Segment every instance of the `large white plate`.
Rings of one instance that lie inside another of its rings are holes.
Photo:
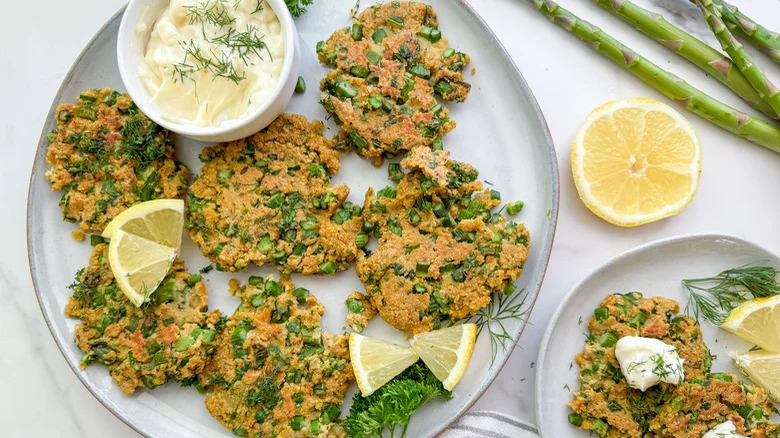
[[[734,237],[722,235],[690,235],[656,241],[637,247],[617,256],[596,270],[576,286],[564,299],[553,316],[543,339],[538,360],[536,392],[537,420],[541,436],[554,438],[575,437],[588,437],[589,433],[570,425],[567,419],[570,410],[567,404],[578,387],[579,368],[574,361],[575,355],[583,350],[587,329],[587,322],[604,298],[609,294],[639,291],[646,297],[661,296],[677,300],[683,312],[688,299],[687,291],[681,284],[681,279],[710,277],[726,269],[759,261],[776,267],[780,266],[780,257],[756,244]],[[729,351],[746,351],[753,346],[702,319],[702,329],[705,341],[714,357],[713,371],[740,374],[729,357]]]
[[[525,208],[519,219],[525,222],[532,236],[530,257],[517,287],[529,295],[529,310],[539,290],[547,264],[557,218],[558,180],[555,154],[545,121],[528,87],[500,43],[465,1],[429,0],[440,17],[442,31],[454,47],[471,54],[476,74],[468,78],[474,86],[467,103],[449,105],[459,126],[445,138],[445,145],[456,159],[473,163],[481,172],[481,177],[493,183],[505,200],[525,200]],[[105,368],[95,364],[82,371],[77,368],[81,354],[72,339],[77,321],[65,318],[62,312],[71,292],[67,289],[76,271],[88,263],[90,244],[74,242],[69,233],[76,227],[62,221],[58,203],[61,194],[52,192],[45,178],[46,133],[55,127],[52,108],[43,131],[32,173],[28,203],[28,248],[33,281],[45,319],[67,361],[90,391],[112,412],[143,435],[151,437],[227,437],[232,435],[208,415],[201,394],[172,383],[152,391],[142,390],[132,396],[124,396],[112,382]],[[287,110],[322,120],[327,116],[319,104],[318,82],[327,72],[316,60],[315,45],[340,27],[347,26],[354,0],[319,0],[297,21],[302,45],[302,73],[308,85],[307,93],[294,97]],[[416,438],[437,435],[470,407],[494,379],[510,352],[501,353],[491,367],[489,337],[480,337],[471,366],[449,402],[431,402],[414,417],[407,436]],[[83,89],[107,86],[124,90],[117,68],[115,45],[121,11],[102,28],[74,64],[53,103],[73,102]],[[323,321],[325,329],[335,332],[344,331],[346,311],[343,303],[350,292],[363,289],[353,269],[332,277],[294,277],[295,283],[308,288],[328,307]],[[352,190],[349,200],[361,204],[367,187],[380,188],[388,184],[386,166],[377,169],[352,153],[343,157],[341,172],[333,179],[336,184],[347,182]],[[218,308],[230,315],[238,302],[226,292],[229,274],[213,272],[206,276],[210,308]],[[201,164],[197,158],[203,144],[177,139],[177,155],[196,173]],[[209,264],[188,237],[184,239],[183,258],[192,272]],[[404,336],[377,318],[367,330],[367,334],[401,342]],[[268,275],[276,270],[255,267],[233,276],[244,281],[250,275]],[[525,322],[513,321],[506,326],[513,337],[519,337]],[[328,121],[328,135],[335,135],[337,128]]]

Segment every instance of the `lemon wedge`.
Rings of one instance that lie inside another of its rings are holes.
[[[120,230],[175,249],[177,254],[180,250],[184,220],[184,201],[180,199],[158,199],[133,205],[118,215],[107,225],[102,234],[106,238],[111,238],[116,231]]]
[[[412,348],[420,357],[433,374],[441,381],[446,390],[451,391],[462,378],[468,367],[472,355],[477,333],[477,325],[469,323],[415,335],[410,341]]]
[[[769,353],[764,351],[755,351],[742,354],[732,352],[731,355],[740,371],[755,383],[767,390],[772,398],[776,401],[780,402],[780,354]]]
[[[766,298],[760,298],[744,302],[731,311],[720,327],[751,343],[756,345],[770,352],[780,353],[780,295]]]
[[[677,111],[660,102],[645,98],[632,98],[609,102],[591,112],[579,129],[571,146],[571,162],[573,177],[581,200],[596,215],[613,224],[626,227],[644,224],[677,214],[692,201],[699,185],[701,166],[701,145],[692,125]]]
[[[349,345],[351,361],[356,380],[361,393],[365,397],[369,395],[413,364],[420,358],[414,350],[384,341],[360,335],[356,333],[351,333],[349,339]]]
[[[117,285],[133,304],[139,307],[145,302],[166,276],[176,256],[176,250],[172,248],[124,231],[120,229],[113,232],[108,251],[109,263]]]

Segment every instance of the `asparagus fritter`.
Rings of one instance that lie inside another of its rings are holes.
[[[203,254],[218,264],[221,269],[232,271],[244,269],[251,263],[262,265],[267,263],[279,266],[283,271],[307,274],[329,274],[346,269],[358,254],[355,238],[361,226],[361,207],[346,201],[349,191],[346,185],[330,187],[330,176],[339,171],[339,155],[334,143],[322,136],[323,124],[317,121],[310,123],[301,115],[282,115],[263,131],[241,140],[205,148],[199,157],[205,163],[190,189],[186,226],[193,240],[201,247]]]
[[[60,203],[64,220],[78,224],[84,233],[101,232],[114,217],[130,206],[138,202],[161,198],[184,198],[189,175],[189,170],[175,159],[172,134],[150,120],[139,110],[128,96],[106,88],[83,91],[76,105],[62,103],[56,110],[57,129],[48,135],[49,145],[46,159],[51,166],[46,175],[54,190],[64,190]]]
[[[340,416],[340,408],[349,384],[353,379],[346,336],[322,332],[320,321],[325,309],[306,289],[296,287],[287,279],[276,281],[259,277],[250,277],[248,284],[241,286],[236,279],[230,281],[230,293],[241,299],[241,304],[225,325],[225,329],[218,339],[216,351],[201,378],[202,385],[207,389],[206,408],[219,422],[239,436],[286,437],[345,437],[342,427],[333,421]]]
[[[422,3],[394,1],[369,7],[358,16],[351,27],[337,31],[326,41],[319,44],[317,49],[321,63],[329,65],[332,69],[321,84],[323,106],[343,128],[341,139],[377,165],[381,164],[384,158],[399,155],[417,146],[441,147],[441,137],[455,127],[455,122],[449,120],[449,111],[436,101],[436,95],[447,101],[465,101],[471,86],[465,82],[462,71],[469,62],[469,56],[449,48],[438,27],[437,16],[431,7]]]
[[[76,343],[84,353],[81,363],[83,368],[96,360],[109,368],[111,376],[124,393],[131,394],[139,387],[153,389],[171,379],[182,381],[192,380],[203,370],[206,361],[213,350],[219,312],[207,313],[207,291],[199,276],[186,273],[181,259],[175,261],[168,275],[151,297],[151,301],[139,308],[126,298],[116,284],[109,265],[107,244],[99,244],[94,249],[88,266],[77,274],[76,281],[71,287],[73,294],[64,311],[68,317],[81,319],[75,330]]]
[[[639,292],[607,296],[588,323],[590,332],[583,352],[577,355],[576,360],[580,368],[581,388],[574,393],[574,398],[569,404],[573,412],[568,418],[572,424],[594,432],[597,436],[617,438],[632,437],[698,438],[716,425],[728,420],[734,422],[740,434],[755,437],[778,437],[777,426],[768,419],[776,411],[763,389],[744,384],[734,375],[723,373],[711,373],[712,360],[698,323],[690,317],[677,315],[680,306],[675,300],[659,297],[644,299]],[[623,375],[615,355],[615,343],[624,336],[640,336],[658,339],[676,348],[684,362],[685,380],[679,385],[660,383],[644,392],[630,387]]]
[[[377,250],[357,262],[357,273],[382,318],[393,327],[412,333],[418,333],[438,328],[444,319],[456,320],[472,315],[490,302],[492,294],[514,291],[513,283],[522,273],[524,263],[528,256],[529,235],[524,226],[507,220],[501,214],[490,211],[500,203],[500,195],[494,190],[484,189],[477,179],[478,173],[472,166],[450,160],[448,152],[418,147],[401,161],[401,166],[409,170],[395,188],[387,187],[374,194],[373,189],[367,192],[364,207],[364,229],[379,238]]]

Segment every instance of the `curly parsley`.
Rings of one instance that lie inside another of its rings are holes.
[[[382,437],[385,430],[389,431],[389,437],[396,437],[396,431],[400,431],[401,438],[405,436],[411,417],[418,408],[435,397],[450,398],[452,393],[445,390],[442,385],[429,369],[420,361],[413,365],[366,398],[356,393],[350,411],[343,423],[350,438],[377,437]]]

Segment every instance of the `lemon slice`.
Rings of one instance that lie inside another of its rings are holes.
[[[410,348],[403,347],[384,341],[360,335],[356,333],[351,333],[349,339],[350,356],[353,369],[359,389],[364,397],[369,395],[413,364],[419,359],[418,355]]]
[[[743,354],[738,354],[733,352],[730,354],[739,369],[749,378],[755,383],[766,389],[774,400],[780,402],[780,354],[769,353],[764,351],[757,351]]]
[[[176,256],[176,249],[163,245],[133,234],[128,233],[122,230],[116,230],[112,236],[108,251],[109,263],[117,284],[120,289],[132,303],[139,307],[148,299],[152,292],[156,289],[167,274]]]
[[[451,391],[462,378],[465,373],[471,358],[477,333],[477,325],[469,323],[448,328],[415,335],[410,342],[412,347],[431,371],[442,383],[446,390]]]
[[[701,145],[692,125],[678,112],[666,105],[653,99],[633,98],[609,102],[591,112],[579,129],[571,146],[571,163],[573,176],[580,198],[592,212],[610,223],[621,226],[637,226],[677,214],[691,202],[698,188],[701,168]]]
[[[159,199],[135,204],[118,215],[107,225],[102,234],[106,238],[110,238],[118,229],[160,244],[175,248],[178,255],[180,249],[184,219],[184,201],[180,199]]]
[[[755,299],[743,303],[731,311],[720,327],[761,348],[770,352],[780,353],[780,295],[772,297]]]

